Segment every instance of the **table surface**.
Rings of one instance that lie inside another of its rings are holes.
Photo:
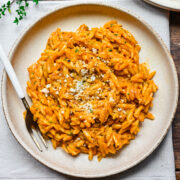
[[[170,31],[171,49],[171,53],[175,63],[178,75],[179,83],[180,86],[180,13],[174,12],[170,12],[170,17],[169,15],[170,21]],[[176,173],[177,180],[180,180],[180,101],[179,99],[177,109],[173,123],[173,135],[174,153],[175,157]]]
[[[170,30],[171,48],[171,53],[175,63],[178,75],[179,83],[180,86],[180,13],[172,12],[170,12]],[[174,150],[176,169],[176,174],[177,180],[180,180],[180,100],[179,98],[177,110],[175,116],[173,123],[173,138]]]

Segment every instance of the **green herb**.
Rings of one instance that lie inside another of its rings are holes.
[[[79,52],[79,50],[77,49],[75,49],[75,53]]]
[[[59,104],[58,107],[61,107]]]
[[[73,136],[73,133],[71,132],[67,134],[70,136]]]
[[[17,17],[14,18],[16,19],[12,22],[18,25],[19,21]]]
[[[26,11],[25,10],[27,6],[28,8],[29,3],[28,5],[27,0],[23,1],[24,0],[19,0],[15,3],[18,4],[18,9],[16,10],[17,16],[16,18],[15,16],[14,23],[18,25],[19,21],[21,21],[26,15]]]
[[[5,16],[7,10],[10,14],[11,13],[11,9],[10,11],[11,5],[14,1],[10,2],[12,1],[8,1],[7,3],[3,4],[0,8],[0,18],[2,18],[2,16]]]
[[[128,95],[130,95],[129,91],[127,94]]]
[[[26,10],[29,5],[30,4],[26,1],[28,0],[9,0],[7,3],[3,4],[0,8],[0,18],[1,20],[2,16],[5,16],[7,11],[10,13],[11,13],[11,8],[12,4],[16,1],[16,3],[18,7],[15,11],[17,14],[15,18],[14,19],[13,23],[17,24],[18,25],[21,20],[26,16]],[[33,2],[37,5],[39,1],[40,0],[33,0]]]
[[[33,2],[37,5],[39,1],[40,0],[33,0]]]
[[[125,41],[124,43],[126,44],[128,42]]]
[[[118,34],[113,34],[116,36],[118,36]]]
[[[112,52],[112,49],[107,50],[110,52]]]
[[[64,58],[64,61],[70,62],[71,60],[67,58]]]
[[[109,25],[112,27],[113,25],[114,24]]]
[[[90,113],[93,113],[93,111],[94,110],[90,109]]]
[[[11,2],[9,0],[7,3],[7,8],[9,13],[11,13],[10,6],[11,6]]]

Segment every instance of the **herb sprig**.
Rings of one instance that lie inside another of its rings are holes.
[[[1,20],[2,16],[5,16],[7,10],[10,14],[11,13],[11,9],[10,9],[12,4],[14,1],[14,0],[11,2],[9,1],[1,6],[0,9],[0,18]]]
[[[16,10],[16,14],[17,14],[15,18],[14,19],[13,23],[17,24],[18,25],[21,20],[23,20],[26,15],[26,9],[28,8],[29,4],[27,1],[28,0],[11,0],[11,1],[9,0],[7,3],[3,4],[0,8],[0,20],[4,15],[5,17],[7,10],[11,15],[11,7],[14,2],[16,2],[16,3],[18,7]],[[39,1],[40,0],[33,0],[33,2],[37,5]]]

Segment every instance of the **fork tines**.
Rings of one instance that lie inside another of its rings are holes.
[[[37,147],[41,152],[43,151],[41,145],[40,146],[38,139],[37,141],[37,136],[35,135],[35,131],[36,133],[44,146],[45,146],[46,150],[48,148],[46,142],[43,137],[37,124],[33,119],[33,115],[30,110],[29,104],[27,102],[25,98],[22,98],[22,101],[26,109],[26,118],[25,116],[26,127],[32,139]]]

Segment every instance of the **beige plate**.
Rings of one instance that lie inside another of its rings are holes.
[[[167,10],[180,12],[180,0],[143,0],[146,2],[152,5],[156,6],[160,8],[167,9]]]
[[[59,8],[42,18],[26,30],[14,46],[9,56],[15,70],[25,93],[28,76],[27,67],[36,61],[45,47],[48,38],[51,32],[55,31],[57,27],[61,27],[63,31],[73,31],[80,25],[84,23],[91,27],[97,27],[101,26],[106,22],[110,20],[115,19],[127,29],[131,31],[142,47],[141,53],[140,55],[142,59],[147,61],[152,69],[158,71],[154,79],[158,85],[159,89],[154,99],[154,106],[152,111],[156,118],[154,121],[146,120],[143,124],[140,132],[135,140],[131,141],[131,143],[120,152],[113,156],[104,159],[99,163],[95,157],[93,161],[89,161],[87,155],[80,155],[77,157],[73,157],[67,154],[60,148],[54,150],[50,142],[48,142],[49,150],[41,153],[35,146],[27,132],[23,118],[23,114],[24,108],[21,102],[18,98],[10,82],[4,73],[2,80],[2,92],[3,108],[7,121],[12,132],[21,145],[35,158],[45,165],[59,172],[70,175],[82,177],[102,177],[118,173],[128,169],[136,165],[152,153],[162,140],[171,124],[176,108],[178,96],[178,83],[176,70],[172,58],[164,44],[158,35],[146,24],[137,17],[123,10],[102,5],[92,4],[71,5],[64,8]]]

